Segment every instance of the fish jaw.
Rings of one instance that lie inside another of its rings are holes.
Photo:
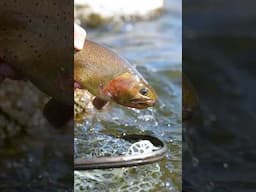
[[[143,99],[145,100],[137,99],[133,99],[128,102],[129,103],[124,104],[125,106],[138,109],[145,109],[149,107],[153,107],[155,105],[156,101],[156,99]]]

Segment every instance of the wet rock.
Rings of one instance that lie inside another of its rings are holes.
[[[94,105],[93,107],[92,101],[94,97],[94,96],[90,94],[87,90],[77,89],[75,89],[74,94],[74,108],[75,120],[77,121],[81,121],[85,119],[87,114],[89,114],[95,110]]]
[[[30,82],[20,81],[15,81],[6,79],[0,85],[0,100],[3,102],[0,102],[0,140],[2,141],[7,138],[11,138],[16,135],[25,130],[31,130],[35,128],[49,126],[47,120],[43,116],[41,111],[44,105],[49,98],[45,94],[41,92],[34,86]]]

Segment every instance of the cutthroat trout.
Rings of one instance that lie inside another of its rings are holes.
[[[75,80],[82,88],[87,90],[97,97],[92,101],[98,109],[102,108],[107,101],[114,101],[119,104],[130,107],[141,109],[151,106],[155,103],[156,95],[154,91],[137,71],[125,60],[120,57],[115,53],[104,47],[91,41],[86,41],[84,49],[78,52],[73,55],[74,46],[73,39],[73,20],[67,19],[73,17],[73,10],[67,8],[73,3],[68,0],[56,1],[58,0],[48,0],[44,1],[38,0],[24,0],[9,1],[5,0],[0,2],[0,61],[7,64],[24,79],[30,80],[35,85],[42,91],[53,98],[45,108],[45,114],[50,114],[48,120],[54,122],[57,118],[56,114],[60,114],[58,125],[62,124],[64,117],[58,110],[66,111],[70,111],[67,116],[73,113],[74,97],[74,74]],[[67,105],[64,107],[57,107],[61,104]],[[73,64],[74,58],[76,63]]]
[[[117,55],[116,53],[109,49],[92,41],[86,40],[84,46],[82,50],[75,53],[74,58],[74,76],[75,80],[79,85],[82,89],[86,89],[96,97],[93,102],[94,106],[99,109],[103,107],[108,101],[113,101],[121,105],[134,108],[140,109],[144,109],[150,107],[154,105],[157,97],[155,91],[133,66],[126,60]]]
[[[55,99],[71,106],[73,105],[73,53],[73,25],[73,19],[67,19],[67,17],[73,17],[72,9],[67,7],[72,6],[69,0],[58,1],[56,0],[48,0],[44,1],[38,0],[20,0],[12,1],[4,0],[0,2],[0,58],[9,65],[23,77],[29,80],[41,90]]]
[[[56,127],[62,127],[70,119],[72,119],[74,102],[73,91],[74,80],[73,75],[73,51],[74,47],[73,34],[73,2],[69,0],[64,0],[60,1],[56,0],[17,0],[13,1],[5,0],[0,0],[0,68],[2,63],[9,67],[18,74],[21,79],[29,80],[37,87],[52,98],[50,102],[46,104],[43,113],[50,123]],[[1,75],[10,78],[14,74],[4,71]]]

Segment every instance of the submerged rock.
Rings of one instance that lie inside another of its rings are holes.
[[[49,125],[42,115],[41,110],[43,106],[50,98],[41,92],[33,85],[29,82],[21,81],[14,81],[7,79],[2,83],[0,85],[0,100],[5,102],[0,102],[0,146],[5,139],[12,138],[23,133],[25,131],[29,131],[38,129],[49,126]]]
[[[94,96],[91,94],[86,90],[79,89],[75,89],[74,92],[74,110],[75,120],[79,122],[80,121],[84,120],[87,117],[85,116],[89,114],[95,109],[92,103]]]

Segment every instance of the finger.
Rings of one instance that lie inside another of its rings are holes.
[[[80,50],[83,48],[86,37],[86,32],[83,28],[76,24],[74,24],[74,45],[75,49]]]
[[[77,88],[79,88],[80,90],[81,86],[78,82],[74,82],[74,86],[75,90]]]

